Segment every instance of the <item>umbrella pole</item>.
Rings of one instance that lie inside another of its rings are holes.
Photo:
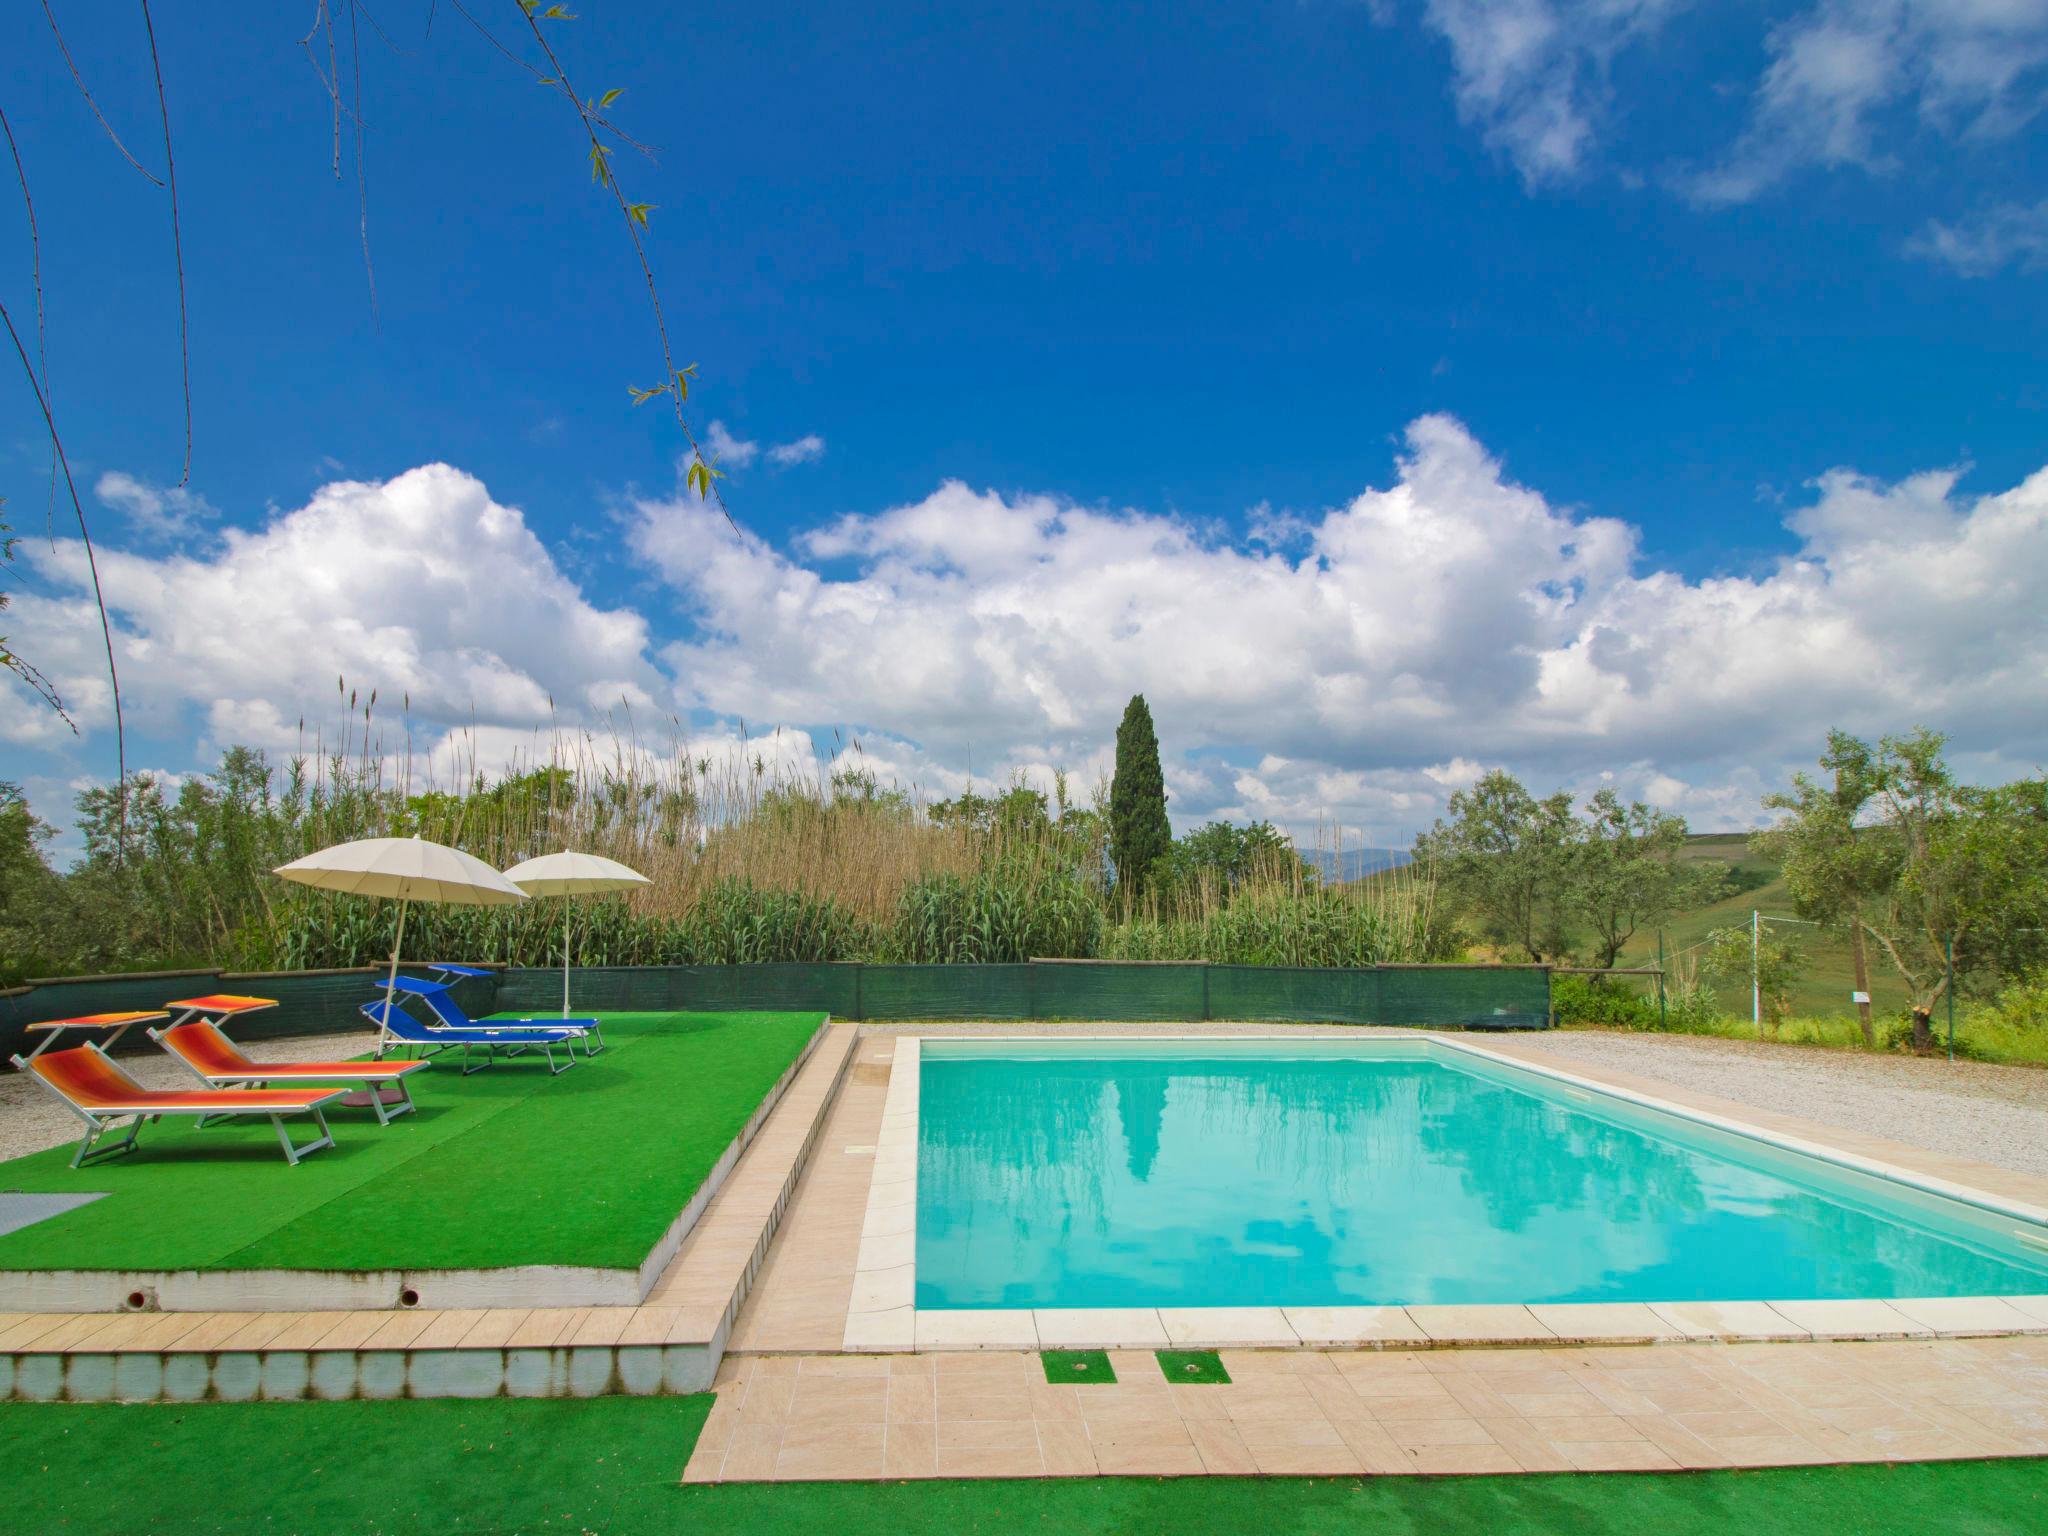
[[[573,898],[564,896],[565,915],[564,934],[563,991],[562,1018],[567,1019],[569,1015],[570,960],[571,926]]]
[[[395,992],[395,979],[399,961],[408,903],[401,898],[397,929],[387,982],[384,1011],[380,1024],[379,1041],[377,1055],[381,1059],[388,1042],[388,1022]]]

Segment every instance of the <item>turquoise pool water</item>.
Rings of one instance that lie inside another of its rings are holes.
[[[925,1041],[922,1065],[915,1299],[920,1308],[1293,1305],[1794,1299],[2048,1293],[2048,1236],[2014,1219],[1456,1052],[1426,1045],[1228,1047],[1212,1042],[1057,1044]]]

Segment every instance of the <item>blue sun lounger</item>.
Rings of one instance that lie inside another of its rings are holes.
[[[400,975],[396,980],[397,989],[419,999],[433,1014],[437,1025],[445,1028],[540,1029],[568,1029],[577,1031],[587,1055],[595,1055],[606,1048],[601,1032],[601,1023],[596,1017],[564,1018],[527,1017],[508,1020],[477,1021],[470,1018],[454,1000],[452,988],[455,983],[431,982]],[[469,967],[436,963],[426,967],[458,978],[491,974]]]
[[[380,1031],[378,1055],[392,1042],[415,1048],[415,1055],[430,1055],[460,1047],[463,1052],[462,1076],[493,1064],[499,1055],[514,1056],[527,1051],[540,1051],[552,1075],[557,1075],[575,1063],[575,1043],[587,1040],[587,1032],[575,1027],[545,1027],[523,1024],[469,1024],[462,1026],[428,1025],[406,1013],[395,999],[389,1006],[382,997],[360,1006],[362,1014]],[[556,1046],[563,1049],[566,1059],[558,1064],[554,1053]],[[484,1061],[475,1064],[473,1057],[481,1049]]]

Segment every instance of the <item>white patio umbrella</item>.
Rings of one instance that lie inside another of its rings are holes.
[[[570,896],[620,891],[652,883],[646,877],[619,862],[589,854],[566,851],[529,859],[505,871],[505,878],[531,896]],[[569,1017],[571,904],[564,901],[563,999],[562,1018]]]
[[[407,908],[412,901],[473,905],[511,904],[527,899],[526,893],[485,862],[456,849],[417,838],[369,838],[332,846],[279,867],[272,872],[285,879],[320,889],[399,901],[400,907],[385,996],[386,1018],[392,1005]]]

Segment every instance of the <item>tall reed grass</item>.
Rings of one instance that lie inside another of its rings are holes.
[[[271,880],[264,871],[301,853],[356,837],[415,834],[463,848],[497,867],[562,847],[600,854],[641,870],[652,883],[627,897],[580,902],[574,922],[578,963],[612,965],[792,961],[1011,962],[1034,958],[1195,959],[1258,965],[1351,965],[1457,957],[1457,937],[1438,917],[1433,879],[1413,869],[1326,889],[1295,858],[1256,869],[1231,890],[1209,877],[1178,880],[1131,911],[1109,879],[1100,809],[1055,805],[1045,815],[936,819],[918,791],[882,785],[871,773],[790,757],[775,740],[699,751],[678,737],[650,747],[626,732],[556,736],[494,778],[470,759],[427,781],[408,751],[386,755],[365,707],[340,744],[318,742],[271,775],[249,754],[235,754],[211,780],[130,802],[129,878],[154,892],[156,911],[186,914],[177,933],[155,932],[147,945],[164,954],[253,969],[364,965],[390,953],[394,905],[334,896]],[[407,953],[533,965],[560,963],[563,913],[553,900],[505,908],[412,906],[407,919]]]

